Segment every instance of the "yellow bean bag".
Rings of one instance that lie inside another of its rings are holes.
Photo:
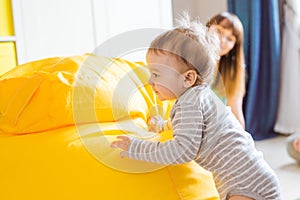
[[[159,102],[147,83],[149,73],[146,67],[141,63],[134,63],[120,59],[107,58],[90,54],[65,58],[51,58],[28,63],[15,68],[0,77],[0,156],[1,160],[0,171],[0,199],[7,200],[13,200],[26,199],[30,200],[49,199],[101,199],[113,200],[126,199],[130,200],[149,199],[165,200],[182,199],[187,200],[198,199],[219,199],[211,174],[192,162],[180,165],[163,166],[119,157],[120,150],[109,148],[110,143],[119,134],[130,134],[150,140],[166,140],[172,136],[170,132],[159,134],[147,132],[146,120],[152,115],[159,114],[167,117],[173,102]]]

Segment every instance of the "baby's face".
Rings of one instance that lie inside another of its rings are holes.
[[[187,88],[184,87],[184,83],[185,77],[182,75],[183,71],[183,67],[181,63],[173,56],[162,54],[148,53],[147,57],[147,61],[151,74],[148,82],[152,87],[153,90],[162,102],[164,100],[169,100],[178,98]]]

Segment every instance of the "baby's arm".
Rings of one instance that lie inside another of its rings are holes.
[[[165,120],[160,116],[155,116],[151,117],[148,121],[148,131],[157,132],[159,133],[165,131],[172,129],[172,124],[170,120],[171,119]]]
[[[197,108],[193,105],[184,105],[178,108],[173,119],[174,123],[173,134],[174,138],[165,142],[155,142],[143,140],[136,138],[131,138],[127,149],[123,149],[129,157],[134,159],[163,164],[174,164],[185,163],[190,161],[194,159],[197,155],[201,144],[202,134],[203,118],[199,108]],[[115,141],[112,145],[122,142],[119,144],[127,143],[122,138],[121,141]],[[122,145],[118,146],[114,146],[121,148]]]

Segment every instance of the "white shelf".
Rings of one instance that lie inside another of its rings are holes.
[[[14,36],[0,36],[0,42],[15,42],[16,41],[16,37]]]

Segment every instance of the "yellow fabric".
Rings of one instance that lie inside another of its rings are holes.
[[[154,109],[156,104],[163,106],[163,104],[157,101],[155,96],[150,87],[146,85],[149,72],[144,66],[138,63],[133,63],[119,59],[113,59],[88,54],[81,56],[76,56],[68,58],[51,58],[28,63],[17,67],[0,77],[0,132],[19,134],[30,133],[62,127],[69,125],[96,122],[111,122],[131,118],[140,118],[147,120],[150,114],[149,111],[156,112],[164,112],[162,108]],[[19,95],[22,95],[22,101],[19,101]]]
[[[11,0],[0,0],[0,36],[10,36],[14,35],[13,25],[12,10]]]
[[[32,200],[45,199],[106,199],[110,200],[125,199],[131,200],[148,199],[168,200],[179,199],[187,200],[210,199],[219,199],[211,175],[193,162],[182,165],[164,166],[133,160],[127,158],[123,159],[119,157],[120,149],[109,148],[110,143],[119,134],[130,134],[150,140],[167,140],[172,137],[172,132],[166,132],[159,135],[147,132],[146,121],[149,116],[159,113],[167,117],[173,102],[162,103],[157,100],[151,89],[146,83],[149,74],[147,69],[140,63],[133,63],[119,59],[112,59],[88,54],[66,58],[51,58],[33,62],[17,67],[0,77],[0,156],[1,160],[0,171],[0,199],[28,199]]]
[[[0,76],[6,72],[13,68],[17,65],[16,61],[15,46],[14,42],[0,42]]]

